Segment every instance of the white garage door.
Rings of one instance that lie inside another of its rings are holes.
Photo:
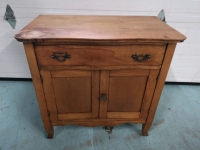
[[[200,1],[196,0],[150,0],[101,0],[86,0],[82,1],[78,0],[61,0],[57,1],[53,0],[36,0],[32,1],[24,0],[0,0],[0,73],[0,77],[21,78],[31,78],[22,43],[18,42],[13,38],[15,34],[32,20],[40,14],[65,14],[74,15],[78,14],[93,15],[135,15],[156,16],[162,8],[165,10],[167,23],[174,28],[187,36],[187,41],[177,45],[176,51],[167,77],[167,81],[180,82],[200,82]],[[8,22],[4,18],[5,10],[8,3],[14,11],[17,21],[16,28],[12,29]]]

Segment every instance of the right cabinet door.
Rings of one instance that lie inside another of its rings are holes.
[[[119,70],[105,71],[101,71],[100,80],[100,118],[117,119],[127,119],[146,118],[148,113],[148,110],[150,106],[154,91],[156,85],[156,81],[159,73],[159,70],[138,69],[135,69],[131,70]]]

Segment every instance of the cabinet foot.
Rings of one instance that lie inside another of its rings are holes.
[[[53,134],[49,133],[48,134],[47,138],[49,139],[53,139]]]
[[[50,122],[44,122],[44,126],[46,131],[48,135],[47,136],[48,139],[52,139],[54,135],[54,129]]]
[[[144,136],[148,136],[148,129],[150,128],[149,124],[143,124],[142,127],[142,135]]]
[[[48,135],[47,136],[48,139],[53,139],[54,134],[54,130],[52,125],[51,129],[50,127],[48,131],[46,130]]]
[[[142,132],[143,137],[144,136],[148,136],[148,132]]]

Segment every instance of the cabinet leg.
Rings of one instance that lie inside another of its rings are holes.
[[[142,127],[142,135],[144,136],[148,136],[148,129],[150,128],[147,128],[147,124],[143,124]]]
[[[142,125],[142,135],[144,136],[148,136],[148,131],[150,128],[153,122],[154,114],[155,116],[155,111],[152,113],[150,112],[145,123],[145,124]]]
[[[48,135],[47,138],[49,139],[53,139],[54,133],[54,129],[50,122],[44,122],[44,126],[46,131]]]
[[[55,133],[48,133],[47,139],[48,138],[49,139],[53,139],[53,134]]]

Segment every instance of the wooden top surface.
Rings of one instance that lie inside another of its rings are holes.
[[[15,36],[16,40],[24,42],[26,41],[37,42],[41,42],[54,40],[69,41],[87,41],[85,42],[92,41],[115,41],[122,42],[127,40],[132,41],[149,41],[178,42],[185,41],[186,37],[163,22],[158,19],[157,17],[153,16],[78,16],[56,15],[40,15],[29,24],[17,34]]]

